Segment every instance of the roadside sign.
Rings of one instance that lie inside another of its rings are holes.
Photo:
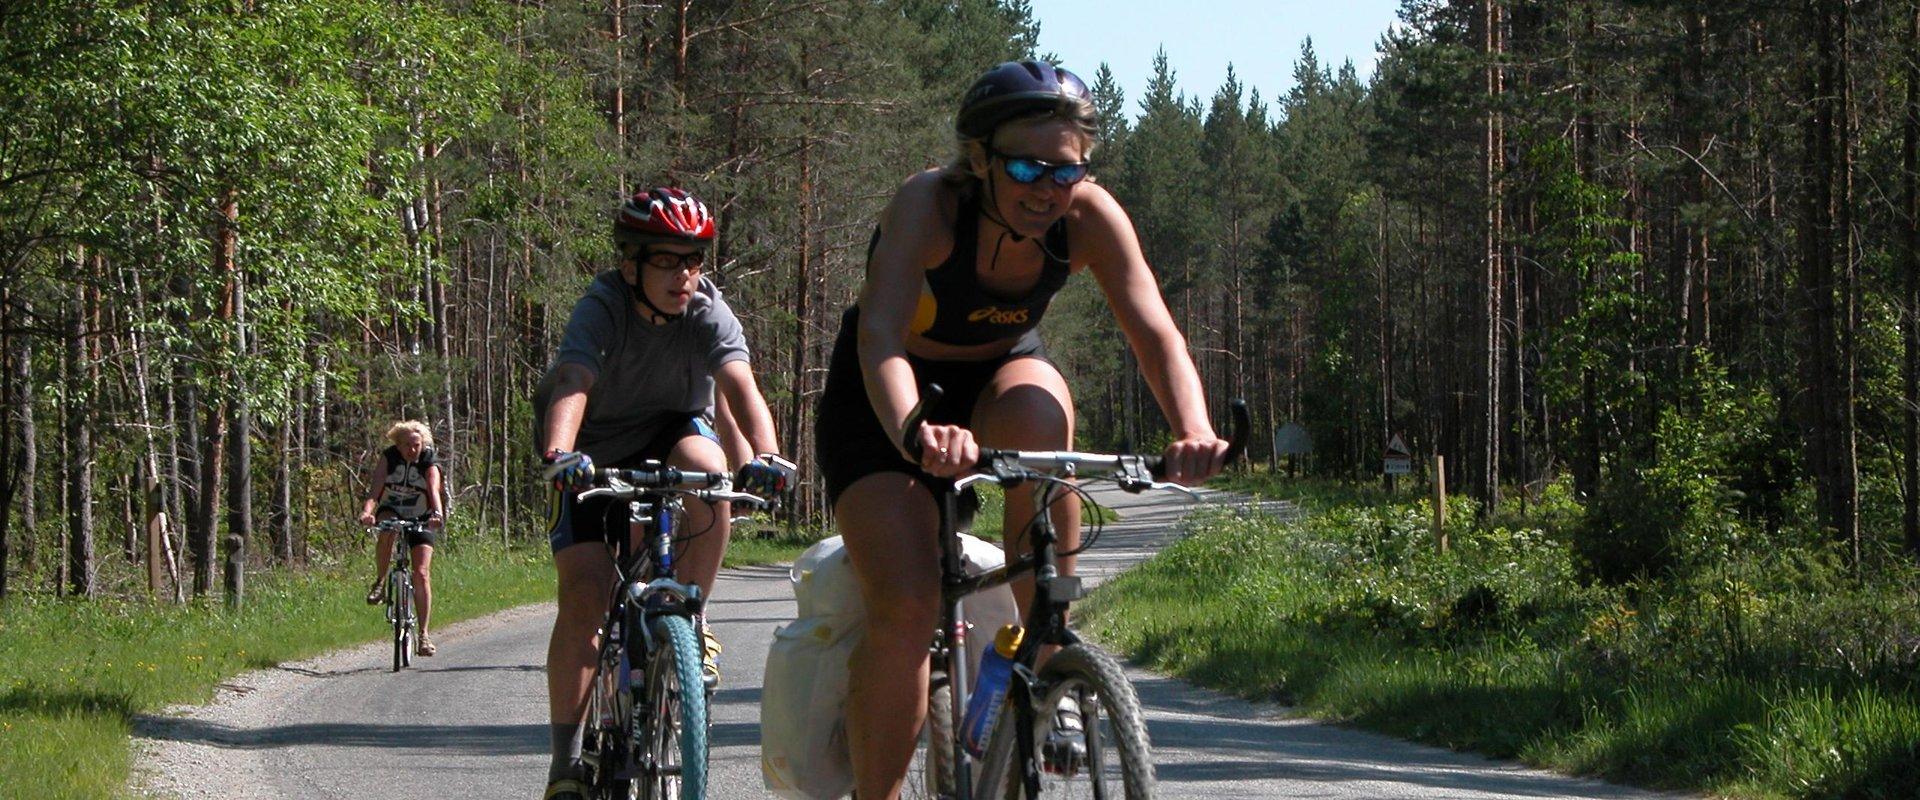
[[[1273,439],[1274,454],[1280,456],[1306,455],[1313,451],[1313,441],[1307,430],[1296,422],[1288,422],[1275,432]]]
[[[1385,449],[1383,463],[1383,470],[1386,475],[1406,475],[1412,473],[1412,457],[1409,449],[1400,434],[1396,433],[1391,435]]]

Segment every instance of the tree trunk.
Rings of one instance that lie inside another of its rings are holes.
[[[795,249],[794,309],[793,340],[790,365],[791,393],[795,401],[790,404],[786,429],[797,454],[811,449],[809,437],[805,437],[807,404],[798,400],[806,395],[808,387],[808,357],[811,351],[811,302],[814,277],[813,206],[812,139],[806,136],[800,144],[798,155],[797,209],[799,241]],[[811,491],[801,498],[802,508],[795,510],[802,517],[810,514]],[[806,57],[803,53],[801,62],[806,63]],[[802,69],[803,82],[807,71]]]
[[[1854,219],[1854,173],[1853,92],[1849,59],[1851,55],[1851,0],[1836,0],[1835,85],[1839,93],[1835,117],[1838,163],[1835,222],[1841,266],[1840,364],[1844,371],[1843,396],[1840,408],[1839,490],[1838,505],[1839,535],[1850,545],[1856,570],[1861,562],[1863,547],[1859,516],[1858,414],[1860,377],[1858,359],[1857,334],[1861,326],[1857,252]]]
[[[1504,169],[1504,141],[1503,118],[1499,107],[1503,90],[1503,60],[1502,15],[1499,0],[1482,0],[1483,43],[1485,59],[1485,94],[1488,105],[1485,121],[1483,173],[1485,220],[1483,233],[1485,350],[1482,421],[1484,442],[1477,494],[1484,512],[1492,512],[1499,503],[1501,474],[1503,342],[1501,324],[1503,307],[1504,269],[1501,252],[1503,233],[1503,193],[1501,182]]]
[[[93,453],[92,430],[89,409],[94,388],[88,380],[87,348],[88,324],[88,289],[83,281],[74,291],[72,315],[68,323],[67,386],[65,399],[66,445],[65,465],[68,514],[67,591],[73,596],[92,597],[95,593],[94,532],[92,506]],[[75,264],[77,273],[86,260],[83,252]]]
[[[1903,448],[1903,517],[1904,543],[1910,557],[1920,558],[1920,0],[1910,3],[1905,71],[1906,90],[1902,124],[1902,213],[1899,220],[1899,255],[1903,280],[1903,366],[1904,388],[1902,411],[1905,426]]]
[[[269,514],[272,557],[277,564],[288,565],[294,563],[292,515],[292,484],[293,462],[296,457],[292,433],[293,423],[290,418],[284,418],[275,426],[276,448],[274,462],[271,510]]]
[[[252,537],[251,433],[252,429],[250,390],[244,371],[236,369],[232,383],[236,393],[230,404],[232,412],[230,433],[227,439],[227,549],[225,582],[226,600],[231,607],[244,603],[244,570],[247,563],[247,546]],[[246,295],[246,273],[236,268],[232,274],[230,301],[234,326],[235,365],[252,356],[247,326]]]
[[[1842,159],[1839,97],[1843,72],[1839,66],[1844,0],[1824,0],[1812,11],[1816,58],[1807,89],[1810,111],[1804,127],[1803,165],[1807,179],[1802,199],[1800,309],[1806,375],[1803,414],[1809,472],[1814,476],[1820,522],[1835,538],[1852,547],[1857,536],[1848,417],[1848,367],[1839,329],[1843,320],[1834,262],[1837,240],[1836,219],[1839,206],[1845,202],[1838,173]]]
[[[0,407],[6,412],[0,415],[0,602],[8,596],[8,583],[13,499],[16,493],[20,474],[16,458],[18,450],[15,446],[16,384],[13,362],[16,337],[12,330],[12,292],[10,286],[0,285]]]
[[[38,520],[37,468],[38,462],[35,404],[37,399],[33,386],[32,364],[34,352],[33,339],[28,336],[15,336],[11,342],[13,391],[9,396],[17,421],[19,447],[16,490],[18,499],[19,519],[24,536],[30,538],[36,535]],[[31,302],[23,298],[18,303],[23,316],[31,316]]]
[[[212,591],[217,541],[219,491],[224,459],[224,441],[227,431],[227,397],[212,397],[204,402],[205,426],[200,439],[201,461],[198,472],[199,482],[191,537],[195,556],[194,592],[203,596]],[[235,285],[237,281],[235,258],[237,227],[237,196],[232,188],[223,191],[217,206],[219,215],[213,233],[213,270],[227,280],[216,310],[216,319],[229,325],[234,319]],[[228,346],[223,343],[215,346],[216,353]]]

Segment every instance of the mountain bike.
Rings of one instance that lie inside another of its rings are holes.
[[[385,583],[385,612],[388,623],[392,626],[393,648],[392,670],[396,672],[411,664],[417,622],[417,618],[411,581],[410,534],[423,533],[428,529],[424,521],[390,519],[375,524],[373,531],[395,533],[393,540],[394,551]]]
[[[1160,456],[1044,451],[982,450],[974,473],[934,487],[939,509],[942,585],[941,621],[930,648],[929,709],[904,796],[934,800],[981,800],[1056,797],[1121,798],[1140,800],[1154,796],[1155,777],[1144,713],[1119,661],[1077,635],[1065,624],[1069,605],[1087,594],[1079,577],[1059,574],[1056,559],[1084,551],[1099,539],[1099,523],[1088,525],[1086,539],[1074,551],[1057,552],[1058,535],[1046,510],[1065,492],[1085,496],[1073,479],[1109,480],[1125,491],[1172,490],[1193,494],[1185,487],[1162,481]],[[966,643],[968,627],[960,599],[1028,573],[1034,574],[1034,594],[1025,619],[1026,632],[1013,657],[1013,674],[996,723],[978,760],[969,754],[960,736],[972,686]],[[994,483],[1008,490],[1031,485],[1036,495],[1036,515],[1027,527],[1030,551],[995,569],[970,576],[962,564],[958,522],[960,493],[975,483]],[[929,386],[907,422],[904,445],[917,458],[919,429],[926,411],[942,394],[938,386]],[[1250,422],[1244,401],[1231,403],[1229,464],[1243,452]],[[1036,667],[1043,646],[1060,648]]]
[[[592,487],[578,494],[579,500],[601,497],[627,501],[630,521],[639,532],[640,552],[630,554],[629,537],[609,536],[608,546],[616,571],[615,587],[599,635],[599,651],[582,726],[582,755],[593,800],[644,798],[652,800],[697,800],[705,795],[708,762],[709,689],[703,680],[701,631],[704,600],[697,586],[679,582],[674,575],[673,544],[704,532],[680,535],[684,498],[765,507],[768,502],[757,496],[731,491],[730,476],[650,464],[640,469],[595,469]]]

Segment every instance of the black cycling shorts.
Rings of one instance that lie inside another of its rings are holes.
[[[577,500],[574,492],[550,489],[549,536],[551,550],[556,553],[572,545],[588,542],[606,542],[608,530],[628,531],[630,526],[630,512],[626,502],[617,502],[612,498],[600,497],[582,501]],[[687,437],[702,436],[719,444],[717,434],[704,418],[690,415],[684,422],[667,426],[637,453],[619,459],[613,464],[595,464],[595,467],[640,468],[648,461],[665,462],[675,446]]]
[[[422,527],[404,531],[405,543],[409,549],[420,546],[436,547],[440,534],[440,529]],[[380,508],[377,514],[377,521],[384,521],[397,518],[423,523],[428,520],[428,516],[408,517],[395,514],[391,508]]]
[[[910,476],[930,490],[940,482],[904,457],[882,428],[866,391],[857,352],[858,306],[847,310],[832,353],[825,390],[816,408],[816,453],[819,468],[825,479],[830,508],[844,490],[866,475],[882,472],[899,472]],[[944,391],[942,399],[926,414],[929,423],[969,426],[978,398],[1002,365],[1023,357],[1048,361],[1037,336],[1027,335],[1005,356],[983,361],[943,361],[907,356],[919,386],[937,382]]]

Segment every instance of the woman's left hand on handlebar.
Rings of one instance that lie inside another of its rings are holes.
[[[1229,446],[1228,442],[1210,434],[1185,438],[1172,442],[1164,451],[1164,478],[1168,481],[1190,486],[1198,484],[1220,472],[1225,467],[1225,456]]]

